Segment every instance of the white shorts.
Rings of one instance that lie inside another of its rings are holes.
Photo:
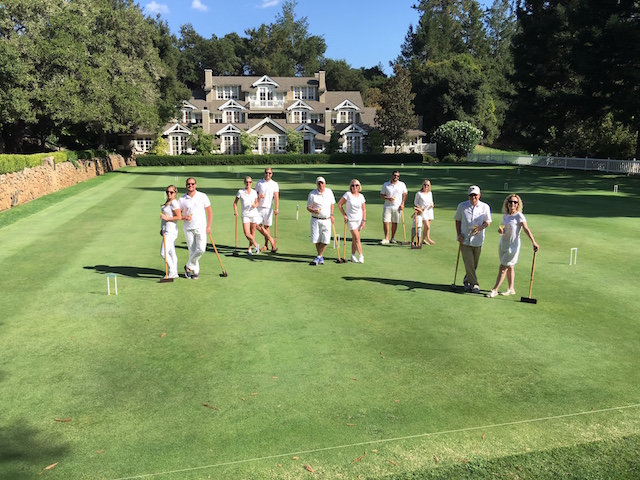
[[[362,220],[357,220],[353,221],[349,220],[347,223],[347,228],[348,226],[349,231],[358,230],[362,222]]]
[[[398,223],[401,219],[401,211],[397,207],[391,206],[383,206],[383,223]]]
[[[244,216],[243,214],[242,218],[242,222],[243,224],[252,223],[258,223],[259,221],[259,216],[256,214],[250,214],[252,215]]]
[[[312,243],[321,243],[327,245],[331,242],[331,219],[317,219],[312,216],[310,224],[310,235]]]
[[[261,225],[267,226],[267,227],[272,225],[272,215],[273,209],[271,208],[258,208],[257,210],[258,214],[258,218],[257,223]]]

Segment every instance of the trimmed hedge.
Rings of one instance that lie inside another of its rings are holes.
[[[20,171],[26,168],[33,168],[42,165],[42,160],[47,157],[53,156],[55,163],[59,163],[67,161],[67,152],[51,152],[49,153],[42,153],[26,155],[10,154],[6,154],[0,155],[0,174],[12,173]]]
[[[289,164],[346,164],[350,163],[363,164],[390,164],[413,163],[422,163],[423,159],[422,154],[347,154],[341,153],[339,154],[287,154],[265,155],[211,155],[207,156],[193,155],[183,155],[175,156],[146,154],[136,157],[136,165],[141,166],[168,166],[191,165],[266,165]]]
[[[26,168],[34,168],[42,165],[42,160],[47,157],[53,156],[55,164],[69,161],[78,167],[77,160],[86,160],[94,158],[106,158],[111,153],[106,150],[85,150],[83,151],[61,151],[41,153],[25,155],[19,154],[4,154],[0,155],[0,174],[4,174],[18,172]]]

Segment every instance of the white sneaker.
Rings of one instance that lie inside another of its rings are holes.
[[[481,293],[478,285],[474,285],[472,289],[471,288],[471,292],[477,294]]]
[[[355,263],[359,263],[357,258],[355,254],[352,254],[351,257],[351,262]]]
[[[251,248],[249,248],[247,252],[248,255],[253,255],[253,252]]]
[[[379,243],[382,245],[388,245],[390,243],[388,239],[384,239]]]
[[[499,294],[503,296],[515,295],[515,290],[508,290],[506,291]]]
[[[260,249],[259,244],[255,244],[257,245],[254,248],[254,254],[257,255],[260,253]]]
[[[488,294],[484,295],[488,298],[493,298],[497,296],[498,294],[496,290],[491,290]]]
[[[358,263],[364,263],[364,257],[361,253],[361,255],[359,255]]]

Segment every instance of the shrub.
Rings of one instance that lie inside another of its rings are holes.
[[[59,163],[67,161],[67,152],[49,152],[27,155],[22,155],[12,154],[0,155],[0,174],[12,173],[20,171],[26,168],[32,168],[42,165],[42,160],[46,157],[54,156],[54,163]]]
[[[482,138],[482,130],[475,128],[470,122],[453,120],[446,123],[435,130],[433,139],[438,145],[438,152],[440,157],[452,154],[458,157],[464,157],[475,148]]]
[[[437,158],[427,154],[423,154],[423,158],[422,163],[434,164],[439,162]]]

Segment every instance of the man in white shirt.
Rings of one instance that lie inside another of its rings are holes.
[[[468,188],[468,200],[459,204],[454,218],[456,227],[457,239],[461,246],[461,251],[466,273],[464,280],[464,288],[466,292],[480,293],[476,272],[485,236],[484,230],[490,225],[492,221],[490,209],[489,205],[480,201],[481,192],[479,186],[473,185]]]
[[[400,221],[402,212],[408,193],[408,191],[405,183],[399,180],[400,176],[400,172],[396,170],[392,174],[391,180],[384,183],[379,196],[384,200],[383,213],[383,222],[384,238],[380,243],[384,245],[391,243],[396,245],[395,235],[398,223]],[[391,238],[389,240],[389,234],[391,234]]]
[[[255,188],[258,195],[258,208],[259,220],[257,228],[260,233],[264,236],[265,241],[261,251],[267,251],[269,243],[271,243],[272,253],[276,253],[277,249],[276,245],[277,239],[270,236],[270,227],[272,224],[272,215],[278,215],[279,209],[279,184],[272,179],[273,173],[271,168],[267,167],[264,172],[264,178],[258,182]]]
[[[312,217],[310,222],[311,242],[316,245],[317,255],[311,264],[315,266],[324,264],[323,254],[331,239],[331,228],[334,223],[334,206],[336,202],[332,190],[326,187],[326,180],[321,176],[316,179],[317,188],[309,193],[308,197],[307,210],[311,213]]]
[[[191,177],[186,180],[186,194],[180,198],[180,206],[184,222],[183,228],[188,248],[189,255],[189,259],[184,268],[186,278],[193,279],[198,279],[199,273],[199,259],[206,250],[207,240],[207,236],[211,234],[212,213],[211,204],[207,195],[196,190],[196,180]]]

